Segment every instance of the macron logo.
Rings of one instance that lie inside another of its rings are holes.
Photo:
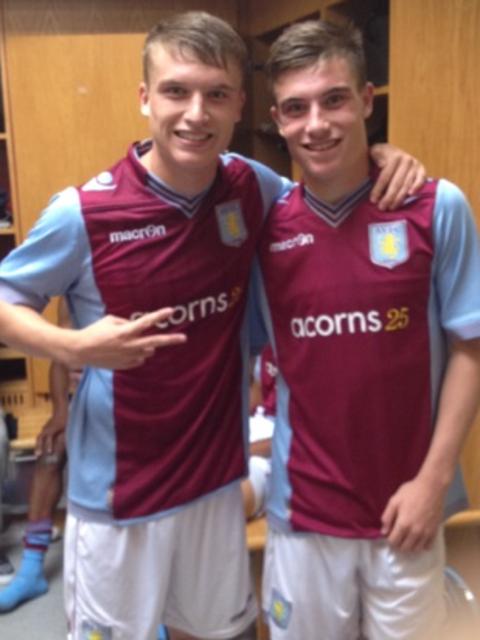
[[[109,239],[110,243],[119,243],[163,237],[166,235],[166,227],[163,225],[155,225],[151,224],[144,227],[112,232],[109,235]]]
[[[309,245],[314,243],[314,236],[311,234],[299,233],[298,235],[292,238],[279,242],[275,242],[270,244],[269,248],[271,252],[279,252],[294,249],[294,248]]]

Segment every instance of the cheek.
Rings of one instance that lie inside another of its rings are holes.
[[[304,123],[299,120],[290,120],[278,124],[279,130],[288,143],[294,143],[298,142],[302,135],[304,128]]]
[[[344,111],[346,112],[339,113],[335,121],[341,126],[350,130],[362,130],[365,125],[365,119],[363,113],[359,111]]]

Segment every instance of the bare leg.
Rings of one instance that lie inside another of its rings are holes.
[[[22,603],[37,597],[47,592],[48,584],[44,574],[44,560],[51,538],[54,513],[63,488],[63,469],[66,455],[63,453],[55,457],[46,453],[37,460],[34,475],[30,496],[30,503],[27,527],[24,538],[24,548],[20,568],[12,581],[0,594],[0,612],[8,612]]]
[[[52,456],[46,455],[41,456],[36,462],[33,480],[30,495],[28,519],[34,521],[47,518],[52,519],[57,505],[63,490],[63,471],[65,463],[65,454],[56,457],[59,458],[54,462],[51,461]]]

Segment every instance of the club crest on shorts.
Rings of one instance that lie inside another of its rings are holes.
[[[81,626],[81,640],[112,640],[112,631],[111,627],[107,627],[90,621],[84,620]]]
[[[407,220],[401,220],[388,223],[377,223],[368,225],[370,259],[374,264],[391,269],[394,267],[407,261],[409,257],[409,250],[407,224]]]
[[[239,199],[218,205],[215,208],[221,239],[225,245],[238,247],[241,246],[248,236]]]
[[[287,629],[290,621],[292,609],[292,604],[288,601],[275,589],[272,589],[272,599],[269,614],[275,624],[282,629]]]

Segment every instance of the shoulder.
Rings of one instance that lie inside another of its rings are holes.
[[[129,158],[123,158],[112,167],[99,173],[78,188],[79,195],[82,205],[93,204],[111,200],[119,195],[123,196],[132,191],[132,186],[135,182],[134,170],[131,162]]]
[[[461,189],[455,184],[444,178],[437,180],[436,201],[436,207],[466,207],[470,208],[470,206],[465,195]]]
[[[290,188],[293,184],[291,180],[285,177],[280,175],[264,164],[255,160],[236,153],[229,152],[224,154],[220,157],[224,167],[255,174],[266,203],[270,206]]]
[[[437,186],[434,213],[434,224],[437,232],[442,229],[451,233],[456,229],[463,228],[465,224],[470,225],[473,223],[473,217],[470,205],[465,195],[459,187],[453,183],[445,179],[439,179]]]
[[[277,200],[272,208],[268,217],[268,221],[283,219],[292,215],[298,215],[303,210],[306,205],[302,196],[302,190],[300,185],[296,183],[291,183]]]
[[[78,190],[74,187],[69,187],[52,196],[45,209],[41,213],[37,226],[46,227],[51,227],[59,230],[64,229],[67,231],[71,231],[72,226],[75,222],[75,220],[80,221],[81,217],[80,214],[81,210]]]

